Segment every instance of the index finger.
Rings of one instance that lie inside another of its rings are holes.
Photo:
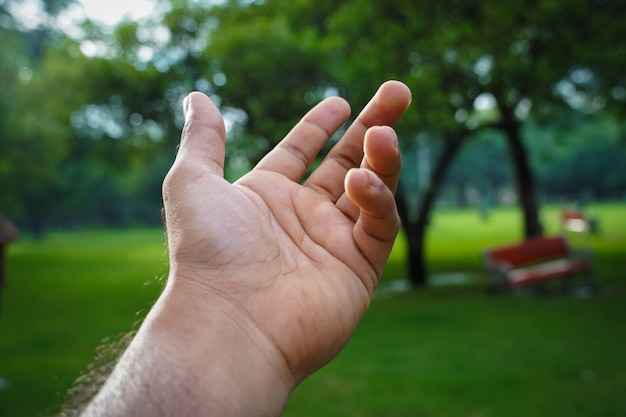
[[[299,181],[306,173],[314,159],[331,136],[347,119],[350,113],[350,108],[347,102],[338,97],[329,97],[310,110],[279,144],[258,163],[255,169],[263,169],[281,173],[294,181]]]
[[[411,101],[411,93],[407,86],[397,81],[390,81],[383,83],[374,96],[351,125],[341,139],[332,149],[318,168],[313,172],[304,185],[316,189],[319,193],[327,195],[335,203],[344,192],[344,178],[348,170],[361,166],[364,154],[363,147],[363,142],[366,131],[373,126],[394,126],[404,113]]]

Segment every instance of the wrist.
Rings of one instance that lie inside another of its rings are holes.
[[[148,329],[157,337],[166,339],[158,342],[169,343],[173,352],[169,354],[183,356],[176,359],[170,357],[175,364],[186,364],[187,369],[182,370],[184,380],[188,376],[197,382],[195,388],[208,404],[220,404],[225,408],[218,411],[224,415],[279,415],[294,386],[293,377],[280,351],[238,305],[225,298],[222,294],[216,294],[202,285],[197,285],[192,281],[171,276],[169,283],[156,306]]]
[[[147,317],[133,341],[119,362],[113,374],[102,391],[100,404],[105,404],[110,411],[111,397],[120,402],[112,415],[157,416],[215,415],[226,416],[279,416],[295,384],[288,367],[280,352],[253,322],[233,304],[186,281],[170,277],[168,285]],[[94,410],[99,409],[97,399]],[[144,400],[133,402],[137,397]]]

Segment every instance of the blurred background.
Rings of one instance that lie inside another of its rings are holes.
[[[383,81],[394,78],[409,85],[414,101],[397,128],[405,161],[397,201],[403,227],[373,306],[345,352],[296,391],[285,416],[624,416],[626,403],[620,389],[626,384],[626,336],[623,325],[626,309],[626,122],[626,3],[613,0],[448,0],[436,1],[222,0],[136,0],[100,2],[87,0],[0,0],[0,212],[20,233],[0,238],[2,301],[0,315],[0,416],[57,415],[74,380],[83,374],[81,385],[90,385],[92,371],[115,356],[115,348],[105,348],[136,323],[157,296],[167,269],[160,219],[162,180],[174,158],[182,124],[182,100],[193,89],[210,95],[224,114],[228,132],[226,178],[236,180],[274,146],[312,105],[332,94],[347,98],[355,116]],[[483,254],[487,249],[531,237],[563,234],[572,248],[590,250],[600,292],[538,295],[531,291],[487,297]],[[565,210],[582,214],[586,226],[570,228],[562,221]]]

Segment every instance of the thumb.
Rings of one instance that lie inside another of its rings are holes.
[[[178,163],[198,163],[208,166],[213,173],[223,177],[224,165],[226,136],[224,122],[220,112],[210,98],[200,92],[193,92],[184,99],[183,107],[185,122],[181,136],[180,146],[176,159]]]

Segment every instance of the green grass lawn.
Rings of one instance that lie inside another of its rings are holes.
[[[521,225],[517,209],[495,209],[485,222],[471,210],[439,210],[434,218],[426,241],[430,269],[435,279],[453,274],[470,277],[465,283],[407,292],[384,292],[394,280],[404,280],[404,240],[399,238],[371,308],[345,350],[333,362],[303,383],[296,391],[286,408],[284,416],[438,416],[506,416],[626,416],[626,328],[623,323],[626,316],[626,205],[615,203],[588,207],[600,221],[601,232],[596,235],[567,235],[573,246],[592,248],[602,292],[592,298],[485,296],[480,253],[490,246],[519,240]],[[94,360],[95,348],[107,338],[114,339],[138,321],[159,293],[159,280],[167,271],[161,230],[55,232],[39,242],[25,238],[9,249],[9,282],[4,294],[0,324],[0,396],[0,416],[38,416],[55,412],[70,384]],[[557,207],[548,207],[541,211],[548,234],[559,233]]]
[[[0,375],[8,385],[0,394],[0,416],[34,416],[47,410],[55,411],[72,382],[94,357],[96,347],[106,338],[115,338],[130,328],[147,309],[158,293],[157,277],[166,273],[162,230],[134,230],[130,231],[106,231],[71,233],[52,233],[40,242],[25,238],[10,248],[8,263],[8,283],[3,296],[2,314],[0,318]]]

